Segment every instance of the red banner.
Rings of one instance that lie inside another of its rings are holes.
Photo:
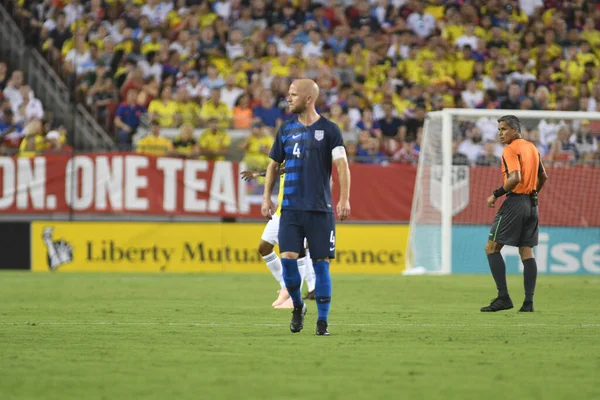
[[[73,213],[82,214],[131,214],[208,216],[262,218],[259,204],[252,204],[246,185],[238,178],[243,165],[232,162],[211,162],[162,157],[158,158],[128,153],[104,154],[52,155],[29,158],[0,157],[0,212],[19,214]],[[353,180],[352,191],[353,219],[378,221],[393,220],[408,221],[410,217],[410,208],[416,168],[403,166],[384,167],[353,165],[352,170]],[[384,196],[380,189],[382,182],[388,181],[391,191]],[[393,181],[402,176],[401,182]]]
[[[162,157],[158,158],[128,153],[111,153],[107,154],[54,155],[26,158],[0,157],[0,212],[19,214],[73,213],[80,214],[132,214],[261,218],[260,205],[252,202],[244,182],[240,180],[239,173],[244,165],[232,162],[211,162]],[[351,164],[351,221],[409,222],[416,172],[415,166],[394,164],[386,166]],[[548,168],[549,182],[540,196],[540,223],[544,225],[567,226],[600,226],[600,212],[595,201],[600,195],[600,168],[558,168]],[[498,167],[470,167],[467,179],[455,188],[454,203],[465,202],[454,218],[454,223],[469,224],[490,224],[496,211],[487,208],[485,202],[487,195],[502,183]],[[431,222],[439,221],[439,212],[432,204],[438,202],[436,190],[426,182],[425,191],[432,189],[423,199],[429,203],[428,218]],[[333,198],[337,201],[339,189],[336,181]],[[335,168],[333,175],[337,182]],[[466,191],[468,196],[461,195]]]

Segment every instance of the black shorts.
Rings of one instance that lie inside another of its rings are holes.
[[[519,247],[535,247],[538,243],[538,235],[539,231],[538,216],[538,207],[533,205],[530,195],[522,194],[514,194],[510,193],[498,211],[493,222],[489,236],[489,240],[500,244]]]
[[[333,213],[310,211],[289,210],[283,209],[281,215],[278,235],[280,252],[284,252],[288,251],[298,253],[302,252],[304,248],[304,238],[306,238],[312,259],[335,258],[335,218]]]

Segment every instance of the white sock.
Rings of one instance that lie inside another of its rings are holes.
[[[285,287],[285,283],[282,276],[282,264],[280,259],[274,251],[266,256],[263,256],[264,262],[265,260],[267,266],[271,272],[273,276],[280,285],[283,290]]]
[[[298,267],[301,278],[301,283],[300,290],[302,290],[303,283],[306,275],[306,272],[305,257],[298,259]]]
[[[306,258],[305,267],[306,281],[308,289],[309,292],[314,291],[315,287],[316,278],[312,261],[308,249],[306,249]]]

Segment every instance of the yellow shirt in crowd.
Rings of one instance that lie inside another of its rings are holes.
[[[167,138],[160,136],[149,135],[139,140],[137,147],[137,152],[140,153],[149,155],[162,156],[166,155],[168,152],[172,151],[173,147],[172,142]]]
[[[165,103],[162,100],[158,99],[156,100],[152,100],[149,105],[148,110],[149,113],[154,113],[158,117],[159,125],[162,127],[171,127],[175,125],[175,117],[178,112],[179,107],[176,101],[170,100]]]
[[[231,144],[231,139],[228,133],[224,130],[218,129],[215,134],[209,130],[205,130],[200,136],[199,140],[199,144],[201,151],[206,150],[214,152],[229,148]],[[204,160],[222,161],[226,158],[222,156],[213,157],[201,156],[200,158]]]

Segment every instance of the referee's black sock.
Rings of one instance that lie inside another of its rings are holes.
[[[534,294],[536,284],[537,272],[537,264],[535,258],[531,258],[523,260],[524,270],[523,274],[524,276],[525,302],[532,302]]]
[[[508,297],[508,294],[506,278],[506,268],[504,260],[500,252],[496,252],[488,255],[488,259],[491,271],[497,287],[498,293],[498,297]]]

